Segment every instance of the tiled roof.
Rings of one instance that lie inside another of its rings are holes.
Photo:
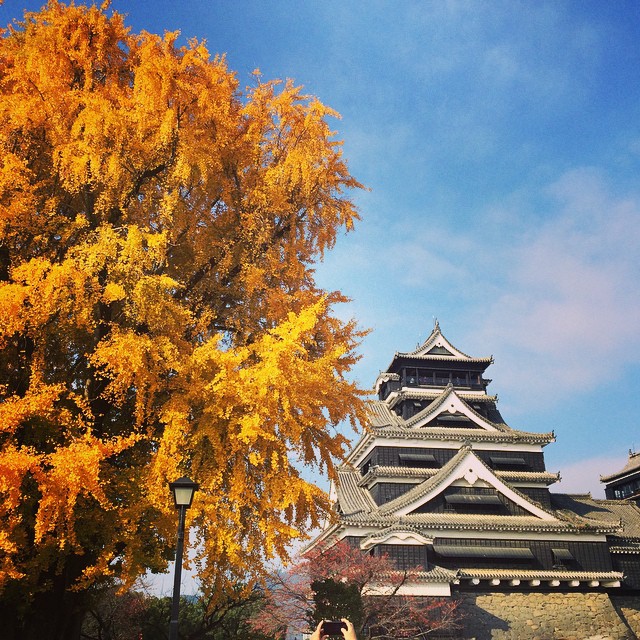
[[[389,409],[389,403],[377,400],[371,401],[367,404],[370,432],[384,437],[403,438],[436,438],[440,440],[514,442],[530,444],[547,444],[555,440],[555,433],[533,433],[515,430],[502,423],[492,422],[477,413],[473,408],[469,406],[469,411],[483,421],[491,424],[497,430],[491,431],[481,428],[465,428],[431,427],[413,428],[409,426],[429,413],[434,413],[441,403],[447,399],[444,392],[437,401],[438,405],[431,405],[412,418],[406,421]]]
[[[459,568],[460,577],[465,578],[492,579],[490,578],[505,579],[513,579],[530,580],[534,579],[547,580],[572,580],[589,581],[593,580],[602,581],[620,581],[624,578],[623,573],[614,571],[603,572],[583,571],[556,570],[517,569],[469,568]]]
[[[378,508],[373,500],[369,492],[361,490],[358,484],[361,475],[356,471],[338,470],[338,491],[339,503],[342,511],[345,516],[356,514],[362,512],[369,512]]]
[[[409,575],[409,582],[430,583],[436,582],[439,583],[445,582],[450,584],[458,581],[459,577],[459,572],[435,565],[427,571],[411,571]],[[403,574],[405,572],[398,572],[394,575]],[[380,577],[382,577],[389,574],[381,574]]]
[[[450,471],[457,467],[465,456],[470,453],[485,469],[489,470],[492,475],[496,475],[484,461],[476,456],[468,446],[463,446],[458,453],[438,471],[438,473],[400,496],[380,507],[380,512],[384,514],[401,509],[417,499],[421,496],[431,491],[439,485],[448,482]],[[524,495],[513,487],[508,487],[515,493],[526,502],[531,502],[531,498]],[[535,506],[553,516],[554,515],[540,505],[536,503]]]
[[[617,554],[640,554],[640,543],[628,543],[626,544],[616,544],[609,547],[610,552]]]
[[[509,516],[453,514],[447,513],[412,513],[399,518],[392,515],[385,515],[373,512],[367,513],[361,512],[348,517],[342,516],[342,523],[362,526],[387,527],[396,522],[419,526],[424,529],[496,531],[514,531],[537,532],[568,533],[588,532],[609,533],[619,533],[620,529],[616,524],[610,523],[584,521],[580,524],[561,519],[549,521],[532,516]]]
[[[467,449],[461,449],[458,453],[433,476],[396,498],[382,505],[379,510],[382,515],[388,515],[412,503],[422,495],[432,490],[442,483],[447,480],[448,470],[454,468],[462,457],[467,453]]]
[[[402,419],[390,409],[388,404],[382,401],[371,401],[367,403],[367,410],[370,423],[370,426],[374,428],[378,427],[393,426],[399,425],[401,423]]]
[[[606,476],[600,476],[600,481],[606,483],[615,480],[633,472],[640,471],[640,453],[632,453],[630,450],[628,460],[625,466],[619,471],[613,474]]]
[[[570,496],[566,494],[552,494],[554,510],[548,510],[535,503],[536,507],[554,516],[554,520],[544,520],[535,516],[522,516],[474,515],[443,513],[412,513],[398,517],[395,513],[423,495],[431,491],[447,480],[449,474],[470,450],[466,446],[435,474],[397,498],[378,507],[367,489],[362,486],[362,477],[356,469],[346,467],[338,471],[337,495],[343,523],[361,526],[388,527],[396,523],[412,524],[422,528],[481,530],[569,532],[593,532],[623,535],[628,538],[640,537],[640,510],[634,504],[623,501],[598,501],[586,496]],[[509,488],[527,501],[532,501],[512,487]]]
[[[451,384],[448,384],[433,402],[403,423],[408,427],[410,427],[415,424],[426,418],[429,419],[430,416],[436,417],[440,412],[441,407],[450,400],[451,397],[462,399]],[[467,403],[463,402],[467,410],[481,422],[490,424],[496,430],[504,431],[510,429],[505,425],[493,423],[485,417],[480,414]]]
[[[392,406],[400,400],[408,400],[428,399],[433,400],[442,395],[442,388],[437,388],[428,389],[413,389],[399,393],[395,399],[390,403]],[[498,400],[497,395],[488,395],[483,392],[471,393],[473,392],[464,392],[456,389],[456,392],[459,397],[467,402],[494,403]]]
[[[472,357],[461,351],[445,338],[437,324],[427,339],[412,352],[396,352],[388,369],[392,367],[394,362],[398,359],[416,359],[430,361],[443,361],[471,363],[490,365],[493,361],[493,357],[476,358]],[[435,348],[439,348],[443,349],[450,354],[433,352]]]
[[[560,480],[560,473],[544,472],[512,471],[495,471],[496,476],[505,481],[512,482],[538,482],[548,484],[552,484]]]
[[[453,355],[457,355],[458,360],[461,358],[468,360],[472,359],[471,357],[458,349],[443,335],[438,321],[436,320],[432,331],[425,341],[412,352],[405,354],[400,354],[396,353],[396,355],[408,355],[412,356],[418,354],[422,354],[429,351],[434,347],[439,346],[444,348]]]
[[[446,441],[486,441],[531,444],[547,444],[555,440],[555,435],[551,433],[544,434],[515,431],[500,431],[492,432],[481,429],[439,428],[408,429],[397,428],[385,430],[385,436],[403,438],[438,439]]]
[[[493,356],[476,358],[467,356],[463,359],[459,357],[434,354],[419,354],[417,350],[413,352],[396,352],[393,358],[410,358],[416,360],[430,360],[472,363],[483,363],[493,364]]]
[[[363,475],[363,480],[373,477],[404,478],[420,478],[424,479],[433,476],[439,472],[439,468],[419,468],[377,465],[372,467],[364,477]],[[361,480],[360,485],[365,484]]]
[[[439,472],[440,468],[420,468],[389,466],[378,465],[371,468],[365,476],[363,476],[359,483],[361,486],[365,484],[367,480],[373,477],[380,478],[402,478],[417,479],[421,478],[425,479],[435,475]],[[551,484],[560,480],[560,473],[542,472],[516,471],[494,471],[495,475],[501,479],[508,482],[537,482],[547,484]]]
[[[579,518],[587,518],[593,521],[607,522],[613,524],[620,523],[622,527],[622,536],[629,539],[640,540],[640,509],[633,501],[621,500],[606,500],[594,499],[588,494],[558,494],[550,493],[553,507],[568,517],[574,514]]]
[[[412,429],[398,425],[390,426],[382,425],[378,426],[371,424],[374,428],[370,431],[370,435],[388,438],[409,439],[421,439],[462,442],[483,442],[533,444],[545,445],[555,441],[555,433],[534,433],[511,430],[507,431],[489,431],[482,429],[473,429],[438,427],[416,428]]]
[[[415,526],[397,523],[395,523],[390,526],[371,534],[368,538],[373,539],[381,539],[388,536],[390,534],[398,532],[406,533],[407,532],[413,532],[419,534],[421,533],[420,528]]]

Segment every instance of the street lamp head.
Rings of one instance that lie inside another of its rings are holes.
[[[175,481],[168,484],[169,486],[174,498],[175,506],[178,508],[182,507],[189,508],[192,502],[194,493],[199,487],[198,483],[192,481],[186,477],[182,477]]]

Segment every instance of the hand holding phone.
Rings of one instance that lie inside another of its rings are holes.
[[[332,636],[340,639],[341,640],[357,640],[353,625],[347,618],[337,621],[323,621],[319,623],[311,636],[310,640],[323,640]]]
[[[321,629],[321,636],[326,636],[324,635],[343,637],[343,634],[341,633],[341,629],[346,629],[348,628],[345,622],[339,620],[337,621],[323,621]]]

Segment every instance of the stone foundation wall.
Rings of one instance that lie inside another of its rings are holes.
[[[463,617],[463,628],[454,637],[460,640],[636,640],[640,635],[640,596],[610,596],[606,593],[547,592],[525,593],[480,593],[459,593]]]
[[[612,603],[619,615],[625,620],[632,631],[640,638],[640,595],[636,596],[624,596],[612,595],[611,598]]]

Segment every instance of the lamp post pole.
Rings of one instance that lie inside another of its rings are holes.
[[[173,594],[169,632],[169,640],[178,640],[178,627],[180,596],[181,579],[184,544],[185,518],[187,509],[190,507],[194,494],[199,486],[186,477],[183,477],[169,484],[173,495],[176,507],[179,513],[174,574]]]
[[[169,640],[178,640],[178,624],[180,597],[181,577],[183,556],[186,507],[178,506],[179,516],[174,574],[173,596],[172,601],[170,625]]]

